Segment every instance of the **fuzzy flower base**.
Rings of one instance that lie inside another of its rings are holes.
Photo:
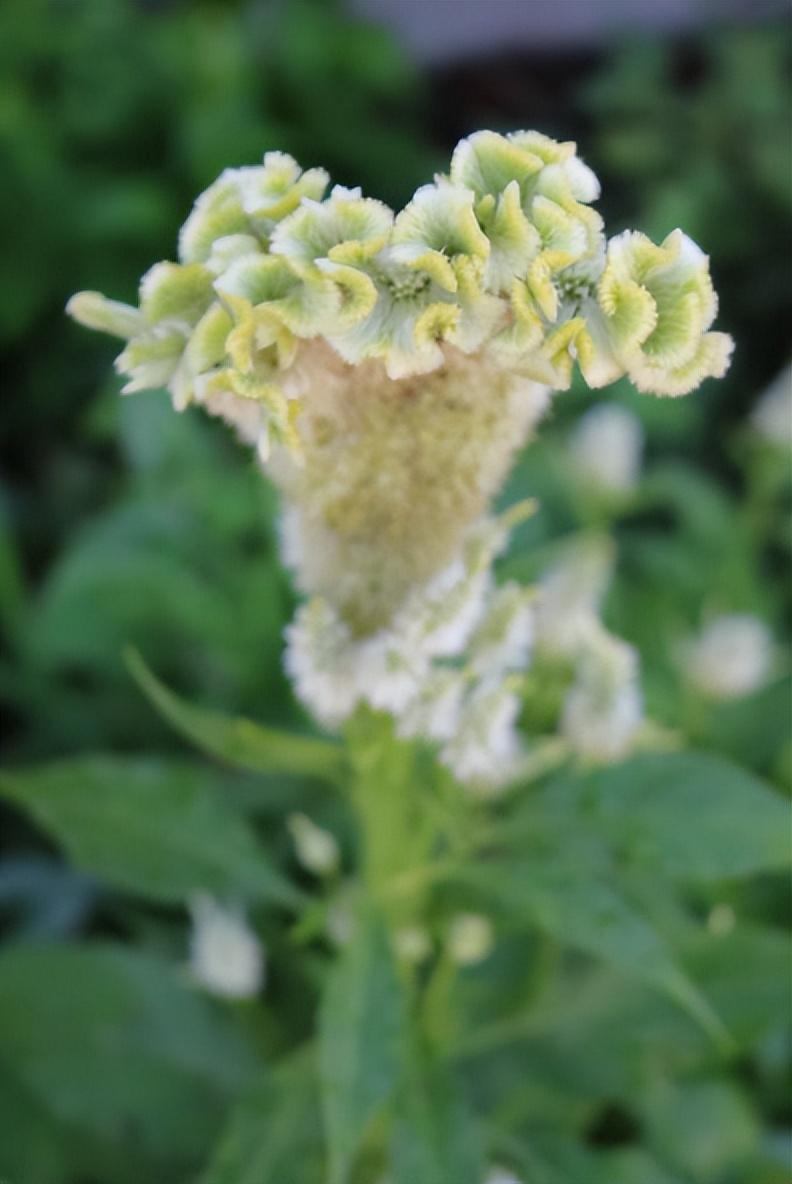
[[[576,147],[530,130],[501,135],[483,130],[459,142],[446,173],[420,189],[400,213],[354,189],[332,188],[320,167],[303,171],[290,156],[271,151],[260,166],[226,170],[198,199],[179,235],[179,263],[158,263],[142,278],[137,308],[86,291],[72,298],[68,309],[78,321],[127,340],[116,364],[126,379],[125,392],[166,386],[177,411],[194,404],[228,422],[251,445],[283,495],[283,550],[301,591],[314,598],[290,633],[288,662],[299,693],[321,720],[337,725],[361,698],[403,715],[399,728],[432,735],[414,721],[415,704],[431,698],[448,673],[431,667],[438,653],[425,652],[421,676],[399,707],[393,699],[393,671],[417,666],[413,640],[397,659],[392,638],[414,636],[404,623],[433,603],[441,621],[456,576],[465,584],[469,549],[511,464],[547,405],[550,391],[568,389],[576,364],[592,389],[627,375],[642,392],[679,396],[726,370],[732,346],[729,336],[712,330],[717,304],[705,254],[678,229],[658,245],[632,230],[607,240],[593,203],[599,195],[598,179],[576,154]],[[480,654],[464,657],[458,647],[453,656],[475,673],[477,714],[466,727],[496,737],[503,754],[514,751],[515,700],[501,694],[514,660],[486,665]],[[478,778],[488,759],[464,749],[451,760],[461,778]],[[335,704],[326,712],[321,690],[328,678]],[[384,648],[390,656],[384,673],[373,657]],[[479,604],[481,622],[499,606]]]
[[[353,366],[343,362],[325,343],[317,342],[302,346],[292,367],[283,375],[284,389],[295,392],[301,409],[297,421],[302,447],[299,459],[286,450],[277,450],[266,469],[284,494],[283,554],[304,593],[323,595],[337,607],[354,636],[366,635],[388,625],[414,588],[425,585],[458,555],[466,530],[484,513],[549,398],[546,388],[494,365],[484,354],[467,355],[445,346],[443,365],[425,376],[391,380],[380,362],[369,361]]]

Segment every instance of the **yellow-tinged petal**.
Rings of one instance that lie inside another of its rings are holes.
[[[163,261],[155,265],[146,272],[140,283],[140,310],[146,322],[152,326],[168,321],[177,322],[188,331],[203,315],[214,297],[211,273],[199,263],[183,265]]]

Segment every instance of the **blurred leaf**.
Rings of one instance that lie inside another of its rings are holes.
[[[16,1180],[35,1180],[37,1184],[58,1184],[74,1175],[79,1155],[80,1140],[66,1124],[60,1122],[4,1067],[0,1067],[0,1112],[3,1137],[0,1141],[0,1179]],[[13,1137],[7,1136],[13,1130]]]
[[[135,650],[128,650],[126,654],[127,665],[138,684],[153,704],[181,734],[204,751],[231,764],[258,773],[283,773],[337,780],[343,771],[344,759],[341,747],[328,741],[267,729],[247,719],[231,717],[186,703],[158,681]]]
[[[601,959],[665,992],[693,1016],[720,1044],[727,1041],[722,1023],[672,957],[663,940],[645,917],[640,914],[615,886],[576,859],[572,858],[537,856],[472,864],[453,874],[454,878],[481,891],[501,907],[515,921],[537,926],[565,945]]]
[[[214,789],[212,773],[184,762],[89,756],[26,769],[0,771],[0,795],[29,813],[48,832],[62,843],[77,866],[126,890],[163,901],[181,901],[200,888],[220,895],[238,894],[294,906],[301,897],[274,869],[247,824]]]
[[[760,780],[736,766],[709,754],[693,752],[639,756],[621,765],[591,775],[582,788],[580,825],[592,823],[636,861],[669,875],[701,879],[714,879],[784,868],[792,862],[790,835],[792,816],[788,802]]]
[[[372,914],[359,918],[353,937],[341,952],[326,982],[319,1018],[319,1068],[324,1116],[329,1150],[329,1184],[342,1184],[350,1178],[350,1170],[370,1123],[395,1086],[399,1071],[400,1043],[403,1033],[403,1002],[386,932],[379,918]]]
[[[270,1071],[243,1096],[232,1111],[205,1174],[201,1178],[201,1184],[282,1184],[287,1180],[292,1184],[319,1179],[320,1166],[317,1159],[321,1148],[321,1127],[313,1056],[303,1052]]]
[[[186,988],[174,968],[151,957],[107,945],[83,947],[55,946],[17,947],[0,956],[0,1063],[53,1121],[96,1139],[113,1153],[116,1170],[88,1158],[84,1171],[94,1177],[104,1166],[110,1180],[146,1179],[168,1184],[199,1163],[218,1124],[223,1104],[240,1088],[255,1066],[242,1035],[203,996]],[[23,1179],[34,1181],[33,1162]]]
[[[648,1093],[643,1107],[649,1142],[660,1159],[701,1184],[722,1180],[727,1174],[734,1179],[741,1178],[747,1160],[757,1150],[759,1131],[756,1118],[740,1089],[729,1081],[704,1080],[682,1084],[678,1088],[664,1083]]]
[[[401,1089],[397,1092],[394,1109],[394,1130],[390,1164],[392,1184],[449,1184],[481,1184],[483,1169],[478,1130],[450,1068],[414,1039],[406,1050],[406,1070]]]

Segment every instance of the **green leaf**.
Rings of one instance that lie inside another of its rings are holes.
[[[391,1177],[394,1184],[449,1184],[481,1184],[483,1167],[477,1129],[450,1067],[413,1040],[407,1055],[407,1066],[402,1085],[396,1097],[394,1130],[391,1157]]]
[[[295,1184],[319,1178],[322,1149],[320,1120],[314,1059],[310,1052],[302,1052],[266,1074],[240,1100],[230,1114],[223,1133],[200,1184],[282,1184],[286,1179]]]
[[[741,1171],[758,1148],[760,1131],[757,1117],[743,1091],[730,1081],[712,1079],[685,1082],[677,1086],[664,1082],[657,1083],[643,1100],[644,1119],[649,1143],[661,1161],[671,1165],[688,1178],[698,1181],[746,1178]]]
[[[53,1130],[79,1135],[84,1174],[90,1178],[169,1181],[183,1178],[183,1172],[200,1164],[226,1105],[256,1067],[241,1032],[200,993],[188,989],[177,969],[156,958],[103,944],[87,946],[17,946],[0,956],[0,1064],[18,1086],[15,1104],[29,1123],[51,1121]],[[126,1165],[123,1170],[103,1171],[105,1161]]]
[[[90,755],[26,769],[0,771],[0,795],[30,813],[37,823],[63,845],[76,866],[126,890],[158,900],[178,902],[200,888],[219,895],[236,894],[291,905],[299,903],[301,895],[269,864],[267,856],[245,821],[215,789],[212,771],[184,762]]]
[[[399,1070],[399,1044],[403,1028],[403,1007],[400,988],[384,926],[376,916],[359,917],[355,934],[331,971],[326,985],[319,1016],[319,1069],[330,1165],[329,1184],[345,1184],[358,1151],[371,1121],[394,1088]]]
[[[682,970],[677,966],[663,940],[649,922],[618,889],[599,873],[556,857],[551,860],[538,855],[524,860],[515,859],[472,865],[455,874],[455,878],[482,890],[517,921],[528,922],[551,935],[564,945],[577,949],[617,967],[626,974],[640,979],[665,992],[697,1019],[719,1043],[725,1042],[726,1034],[721,1022]]]
[[[583,790],[583,809],[602,831],[624,848],[632,859],[670,875],[700,879],[714,879],[788,867],[792,859],[792,814],[788,802],[755,776],[717,757],[701,753],[647,754],[593,775]]]
[[[137,651],[128,648],[125,655],[128,668],[144,693],[163,716],[180,734],[203,751],[232,765],[257,773],[309,776],[332,781],[340,781],[344,770],[343,750],[340,746],[329,741],[287,733],[263,727],[244,717],[230,717],[221,713],[191,705],[171,691],[156,678]]]

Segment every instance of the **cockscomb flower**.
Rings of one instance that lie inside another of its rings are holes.
[[[628,373],[642,390],[678,395],[726,369],[731,340],[710,330],[716,305],[705,255],[677,230],[659,248],[632,232],[606,242],[600,215],[593,208],[600,184],[570,144],[533,132],[484,132],[461,141],[446,173],[419,189],[400,213],[355,189],[332,188],[324,169],[303,170],[285,153],[268,152],[260,166],[228,169],[201,195],[180,232],[178,262],[157,263],[143,278],[136,307],[85,291],[67,306],[78,321],[126,340],[115,366],[126,379],[125,392],[166,386],[177,411],[194,404],[231,425],[256,454],[283,496],[283,552],[307,601],[289,634],[287,663],[301,697],[327,726],[338,726],[361,700],[396,714],[401,727],[444,736],[449,754],[455,751],[448,713],[483,712],[482,682],[513,677],[503,652],[514,645],[523,665],[530,656],[529,619],[514,590],[495,600],[490,568],[499,529],[487,513],[516,455],[547,408],[551,392],[569,387],[575,363],[594,388]],[[508,696],[491,718],[503,721],[516,713]],[[488,609],[501,639],[478,632]]]

